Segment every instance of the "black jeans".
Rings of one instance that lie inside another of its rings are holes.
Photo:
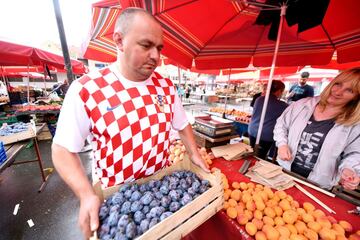
[[[257,150],[255,153],[258,157],[262,159],[267,160],[267,158],[270,148],[274,145],[274,141],[266,141],[260,140],[258,149]],[[250,142],[251,147],[255,150],[256,137],[250,136],[249,134]]]

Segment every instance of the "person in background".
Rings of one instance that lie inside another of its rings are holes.
[[[298,174],[316,183],[322,187],[329,189],[340,182],[347,189],[354,189],[359,185],[360,162],[360,68],[354,68],[340,73],[324,90],[319,97],[305,98],[294,103],[288,107],[277,121],[274,131],[274,137],[278,150],[278,162],[281,166]]]
[[[262,92],[257,93],[254,95],[250,104],[250,107],[254,107],[255,102],[258,97],[263,96],[266,94],[267,84],[266,82],[265,84],[263,84]]]
[[[313,97],[314,95],[314,91],[313,87],[307,84],[306,83],[310,75],[309,72],[302,72],[298,84],[292,86],[287,96],[289,103],[294,102],[307,97]]]
[[[279,99],[284,91],[285,87],[284,83],[278,80],[273,80],[271,87],[268,104],[264,121],[263,128],[260,139],[259,145],[256,150],[258,157],[263,159],[267,159],[267,155],[270,149],[274,145],[273,134],[273,130],[276,123],[277,118],[281,115],[288,105],[284,102]],[[249,125],[248,130],[250,141],[250,145],[255,149],[255,143],[258,131],[260,120],[265,98],[265,96],[261,96],[256,99],[253,109],[252,116]]]
[[[154,71],[158,65],[163,44],[163,32],[159,23],[151,14],[140,8],[127,8],[121,13],[116,22],[113,38],[118,50],[118,60],[110,66],[90,73],[73,82],[66,95],[57,124],[57,128],[52,147],[52,156],[54,165],[58,173],[74,192],[80,201],[79,224],[86,239],[99,227],[99,208],[101,203],[83,169],[78,152],[82,150],[86,138],[91,135],[96,175],[104,188],[152,175],[168,164],[168,149],[170,145],[169,135],[172,128],[179,131],[180,136],[192,161],[205,171],[209,172],[208,167],[197,150],[191,126],[188,121],[175,87],[169,79],[165,79]]]

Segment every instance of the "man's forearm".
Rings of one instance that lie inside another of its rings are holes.
[[[85,172],[79,156],[78,154],[69,152],[68,150],[56,144],[52,144],[52,157],[54,165],[57,171],[62,178],[69,186],[77,196],[80,199],[84,198],[90,195],[93,195],[94,193],[92,186],[89,181]]]

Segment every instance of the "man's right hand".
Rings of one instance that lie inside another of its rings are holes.
[[[82,197],[80,200],[80,204],[79,217],[78,222],[85,238],[85,239],[89,239],[92,235],[92,232],[97,230],[99,226],[99,211],[101,204],[100,200],[98,196],[94,194],[91,195]]]
[[[285,161],[289,161],[293,158],[292,157],[291,151],[288,145],[283,145],[278,147],[278,158]]]

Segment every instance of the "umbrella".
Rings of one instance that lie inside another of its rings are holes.
[[[222,69],[247,67],[251,61],[254,66],[262,67],[271,66],[275,46],[274,42],[268,38],[272,25],[254,25],[260,13],[260,8],[242,1],[220,0],[208,0],[158,1],[113,1],[105,0],[96,4],[93,9],[93,32],[84,57],[91,59],[95,58],[110,62],[115,60],[116,49],[112,39],[113,30],[116,18],[121,11],[121,7],[136,6],[145,8],[149,11],[159,20],[163,27],[165,45],[163,54],[186,68],[191,68],[193,60],[197,69]],[[277,66],[290,66],[323,65],[329,63],[333,54],[337,51],[337,62],[342,63],[360,60],[360,23],[358,13],[360,9],[360,2],[356,0],[348,0],[346,1],[330,1],[325,15],[320,25],[305,30],[301,27],[302,32],[298,33],[298,26],[284,22],[277,59]]]

